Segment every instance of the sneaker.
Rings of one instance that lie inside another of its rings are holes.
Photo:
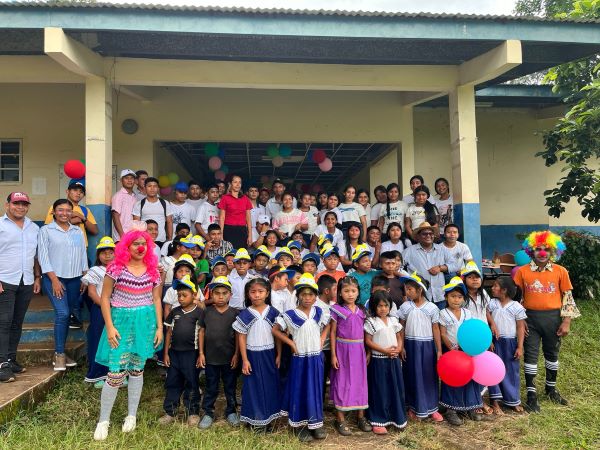
[[[104,421],[98,423],[94,433],[94,440],[98,441],[102,441],[106,439],[108,435],[109,422],[108,421]]]
[[[54,371],[65,371],[66,369],[66,355],[63,353],[55,353],[54,356],[53,361]]]
[[[4,362],[0,364],[0,382],[5,382],[3,383],[11,382],[15,381],[15,377],[9,362]]]
[[[193,427],[195,427],[199,425],[200,419],[199,415],[195,414],[194,415],[190,415],[187,420],[187,425]]]
[[[133,431],[136,427],[136,423],[137,421],[135,416],[126,416],[122,428],[122,432],[124,433],[128,433]]]
[[[541,410],[537,397],[536,393],[528,393],[527,395],[527,399],[525,407],[528,412],[533,413],[539,413]]]
[[[336,419],[334,422],[334,427],[339,434],[343,436],[348,436],[352,435],[352,432],[347,425],[345,421],[341,421],[341,422]]]
[[[462,419],[460,418],[455,410],[448,409],[446,413],[446,419],[450,425],[457,426],[461,426],[463,423]]]
[[[434,422],[443,422],[444,420],[444,419],[440,413],[437,411],[430,415],[431,420]]]
[[[207,429],[213,424],[214,420],[212,417],[207,414],[205,414],[202,418],[198,425],[198,428],[201,429]]]
[[[172,416],[168,414],[166,414],[164,415],[158,419],[158,423],[161,425],[167,425],[171,424],[175,422],[175,418]]]
[[[26,368],[20,365],[16,360],[10,359],[8,361],[10,365],[11,371],[12,369],[13,374],[18,374],[26,372]]]
[[[327,437],[327,433],[324,427],[325,426],[322,426],[313,430],[312,429],[312,434],[315,439],[321,440],[326,438]]]
[[[304,427],[298,432],[298,438],[300,442],[310,442],[314,440],[313,436],[308,428]]]
[[[373,433],[379,435],[384,435],[388,433],[387,429],[385,427],[379,426],[373,426]]]
[[[555,389],[551,389],[553,390],[546,391],[546,393],[549,399],[554,403],[565,406],[568,405],[568,401],[561,396],[559,392]]]
[[[68,367],[75,367],[78,365],[76,361],[75,361],[65,354],[65,366]]]
[[[69,329],[82,329],[83,327],[83,323],[74,315],[72,313],[69,319]]]
[[[371,426],[365,417],[362,417],[357,419],[357,426],[360,431],[366,432],[370,432],[372,431],[372,427]]]
[[[240,420],[238,414],[236,413],[230,413],[227,417],[226,419],[229,424],[234,427],[236,427],[240,424]]]

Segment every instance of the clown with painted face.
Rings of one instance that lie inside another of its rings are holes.
[[[514,280],[523,293],[522,303],[526,310],[527,317],[526,322],[528,332],[524,344],[524,368],[527,391],[527,409],[531,412],[539,412],[540,408],[537,397],[535,383],[540,342],[544,353],[546,374],[545,391],[550,400],[561,405],[567,405],[567,401],[560,395],[556,388],[556,382],[559,364],[558,359],[561,339],[569,334],[571,320],[580,315],[572,295],[572,285],[567,270],[556,263],[566,248],[560,236],[548,231],[538,231],[530,234],[524,241],[522,246],[531,259],[530,264],[519,267],[514,276]]]

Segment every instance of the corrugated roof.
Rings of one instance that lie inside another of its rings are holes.
[[[548,18],[536,16],[488,15],[466,14],[430,13],[426,12],[412,13],[403,12],[331,10],[321,9],[316,10],[306,9],[274,8],[261,8],[210,6],[148,4],[133,4],[123,3],[119,4],[107,3],[48,3],[39,1],[25,2],[14,2],[0,1],[0,7],[29,8],[60,8],[83,9],[88,8],[146,10],[171,11],[185,11],[217,13],[268,15],[328,16],[351,17],[373,17],[406,18],[453,20],[469,20],[492,21],[533,22],[576,23],[600,24],[600,20],[588,19],[576,19],[572,18],[566,19]]]

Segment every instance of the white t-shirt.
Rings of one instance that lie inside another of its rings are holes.
[[[344,239],[343,234],[341,230],[337,228],[335,228],[335,232],[333,234],[333,240],[332,245],[334,246],[338,246],[339,248],[340,243],[344,241]],[[328,234],[327,228],[325,225],[321,224],[316,227],[313,233],[318,238],[322,235]]]
[[[371,207],[370,218],[371,221],[378,221],[380,216],[381,208],[385,207],[386,203],[377,203]]]
[[[365,209],[366,217],[367,227],[371,225],[370,224],[372,208],[370,204],[367,204],[365,208],[363,205],[364,211]]]
[[[166,234],[165,225],[167,216],[172,216],[172,206],[170,202],[166,201],[166,208],[163,207],[159,199],[152,203],[147,197],[142,210],[141,207],[141,200],[137,201],[132,212],[133,216],[138,216],[143,221],[151,219],[156,221],[158,225],[158,235],[156,240],[163,243],[166,239]],[[166,216],[165,214],[165,208],[166,210]]]
[[[399,223],[402,228],[404,227],[404,219],[407,212],[408,208],[407,204],[403,201],[397,201],[389,204],[389,218],[387,212],[387,204],[382,206],[380,212],[380,217],[384,217],[384,223],[382,233],[386,233],[388,228],[389,224],[395,222]]]
[[[337,207],[330,210],[324,209],[319,212],[321,225],[325,223],[325,214],[328,212],[332,212],[336,214],[337,220],[337,224],[339,225],[343,223],[343,216],[340,210]]]
[[[200,207],[195,221],[198,225],[199,223],[206,234],[208,232],[208,228],[211,224],[218,223],[219,211],[217,205],[210,204],[207,200]]]
[[[311,235],[313,234],[318,225],[319,212],[316,207],[312,206],[310,206],[308,211],[303,211],[306,216],[308,220],[308,228],[304,233]]]
[[[360,217],[365,216],[366,214],[365,210],[361,204],[355,202],[347,204],[342,202],[338,207],[338,208],[342,214],[344,222],[351,222],[349,221],[357,222],[361,222]]]
[[[186,224],[191,228],[196,216],[195,217],[194,211],[195,211],[193,206],[186,202],[182,203],[184,204],[178,205],[171,203],[173,218],[173,227],[175,228],[177,224],[182,223]]]
[[[453,261],[462,269],[467,261],[473,260],[472,254],[468,246],[461,242],[457,241],[455,246],[452,248],[447,247],[446,245],[442,244],[443,249],[448,253]]]
[[[200,207],[205,201],[205,199],[201,198],[196,200],[192,199],[188,199],[187,198],[186,203],[190,204],[194,209],[193,218],[194,219],[197,217],[198,211]]]
[[[440,216],[439,220],[440,228],[440,232],[443,233],[445,226],[453,222],[453,197],[449,195],[449,199],[443,200],[435,197],[434,201],[437,208]]]
[[[408,205],[413,204],[414,202],[414,195],[412,194],[408,194],[403,197],[402,200],[403,201]],[[429,202],[433,204],[435,204],[435,200],[434,198],[430,196],[428,199]]]
[[[258,239],[259,235],[256,227],[258,224],[258,217],[261,215],[266,215],[270,217],[267,212],[266,207],[257,203],[257,206],[252,208],[250,211],[251,215],[252,233],[252,241],[254,242]]]
[[[401,253],[403,252],[405,247],[404,246],[401,239],[399,242],[395,244],[394,245],[391,241],[387,241],[383,243],[382,243],[381,247],[380,254],[385,252],[388,251],[397,251]]]
[[[407,210],[406,215],[411,221],[411,227],[413,231],[420,225],[426,221],[426,214],[424,206],[418,206],[414,203],[409,206]]]

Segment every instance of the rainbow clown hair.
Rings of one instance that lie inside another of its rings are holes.
[[[532,259],[534,255],[534,249],[541,246],[547,247],[550,254],[550,260],[554,261],[558,260],[566,249],[566,247],[560,236],[550,231],[537,231],[529,234],[527,238],[523,241],[522,248]]]
[[[158,271],[158,260],[154,252],[155,245],[151,237],[146,231],[140,230],[132,230],[122,235],[120,241],[116,244],[114,261],[110,265],[115,275],[119,275],[129,262],[131,258],[129,248],[133,242],[142,237],[146,242],[146,253],[144,256],[143,261],[146,265],[147,271],[154,283],[158,283],[160,280],[160,275]]]

